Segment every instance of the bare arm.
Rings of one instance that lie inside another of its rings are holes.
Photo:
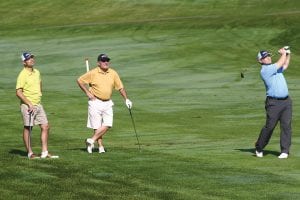
[[[77,81],[78,85],[81,89],[86,95],[89,99],[93,100],[97,98],[87,89],[87,88],[86,84],[79,79],[77,79]]]
[[[16,96],[23,102],[28,105],[29,109],[27,110],[30,112],[32,112],[34,109],[33,105],[31,101],[27,99],[23,93],[23,89],[21,88],[20,88],[16,90]]]
[[[125,101],[125,105],[126,105],[128,109],[132,109],[132,102],[128,99],[126,91],[124,88],[121,88],[119,91],[122,96],[123,97]]]
[[[288,67],[290,62],[291,55],[289,53],[286,57],[286,60],[284,64],[283,63],[283,68],[285,71]]]
[[[284,67],[284,66],[286,63],[287,59],[286,50],[283,48],[279,49],[278,51],[281,55],[281,56],[277,62],[276,61],[277,67],[278,68]],[[285,66],[287,67],[283,69],[285,69],[289,66]]]
[[[119,91],[121,95],[124,99],[124,100],[128,99],[127,94],[125,88],[121,88]]]

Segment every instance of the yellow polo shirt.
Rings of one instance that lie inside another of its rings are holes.
[[[79,77],[79,80],[90,86],[89,90],[92,94],[98,98],[105,100],[106,100],[110,99],[112,95],[113,89],[118,90],[122,89],[123,87],[123,83],[122,83],[118,74],[116,71],[110,68],[105,72],[99,67],[97,67]]]
[[[26,98],[34,105],[40,104],[41,100],[42,93],[41,92],[41,78],[40,73],[37,69],[33,69],[33,71],[31,72],[25,68],[19,73],[16,85],[16,89],[23,89],[23,93]]]

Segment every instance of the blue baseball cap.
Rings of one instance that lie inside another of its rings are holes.
[[[257,60],[260,61],[260,60],[265,58],[272,55],[270,54],[272,53],[267,52],[269,51],[261,50],[263,51],[259,51],[257,56]]]
[[[29,60],[29,59],[34,57],[34,55],[30,53],[26,52],[25,52],[23,53],[22,53],[21,57],[22,61],[26,61]]]

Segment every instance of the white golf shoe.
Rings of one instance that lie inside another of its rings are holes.
[[[262,158],[263,156],[263,152],[261,152],[255,151],[256,155],[256,157]]]
[[[59,156],[57,155],[52,155],[47,151],[45,151],[41,153],[40,158],[44,159],[47,158],[59,158]]]
[[[100,146],[99,149],[99,153],[105,153],[105,150],[103,146]]]
[[[28,153],[28,158],[31,159],[35,159],[40,158],[40,157],[33,153]]]
[[[40,157],[43,158],[47,158],[48,154],[48,151],[44,151],[42,152]]]
[[[288,158],[288,154],[286,153],[282,153],[277,157],[280,159],[284,159]]]
[[[86,141],[87,149],[88,153],[92,153],[93,152],[94,144],[94,140],[90,139],[92,138],[87,138]]]

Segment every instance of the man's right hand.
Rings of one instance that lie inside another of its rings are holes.
[[[87,93],[86,95],[88,96],[89,100],[95,100],[96,98],[92,93],[88,92]]]
[[[284,49],[286,48],[282,48],[278,50],[278,53],[282,55],[286,55],[287,51]]]
[[[29,105],[28,106],[28,113],[31,114],[33,113],[35,109],[33,105],[31,104]]]

